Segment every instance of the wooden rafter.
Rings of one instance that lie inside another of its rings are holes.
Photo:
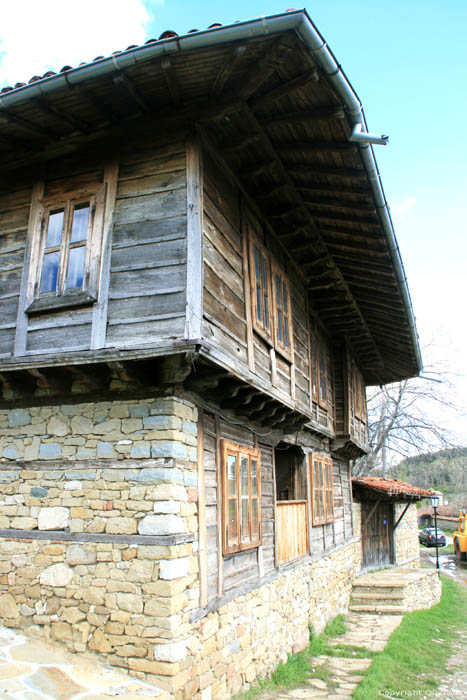
[[[181,91],[175,69],[170,55],[162,56],[161,62],[161,66],[167,85],[170,94],[173,102],[176,106],[181,103]]]
[[[337,198],[333,199],[314,196],[311,200],[308,194],[304,192],[304,200],[308,206],[325,207],[329,207],[343,209],[362,211],[366,211],[376,213],[375,205],[371,203],[365,202],[346,201]],[[302,192],[303,192],[302,188],[297,188]]]
[[[287,163],[286,158],[284,162],[291,176],[304,176],[313,177],[314,174],[321,176],[334,177],[339,177],[344,179],[357,180],[362,180],[367,181],[368,177],[366,171],[359,169],[329,167],[311,163],[309,164],[301,164]],[[317,183],[307,183],[306,186],[315,184]],[[300,183],[301,185],[306,183]]]
[[[246,75],[239,82],[240,88],[237,94],[244,100],[249,99],[271,76],[275,71],[278,65],[286,61],[288,55],[292,48],[293,43],[293,39],[291,35],[287,34],[278,39],[274,45],[267,50],[263,56],[257,63],[253,71],[250,63],[248,66]]]
[[[333,141],[310,141],[308,142],[298,141],[288,143],[284,142],[273,142],[274,147],[277,152],[285,154],[290,153],[300,152],[304,154],[310,154],[326,152],[335,152],[342,153],[352,152],[356,150],[355,144],[349,142]]]
[[[313,68],[284,83],[262,95],[255,98],[249,101],[249,107],[254,111],[271,102],[274,102],[291,93],[303,88],[310,83],[319,81],[319,74],[316,68]]]
[[[46,99],[41,97],[42,98],[36,98],[32,101],[38,109],[48,116],[50,116],[64,123],[83,134],[89,134],[91,130],[90,125],[69,112],[59,108],[54,103],[53,105],[46,101]]]
[[[37,125],[30,121],[13,113],[2,110],[0,113],[0,123],[11,123],[37,135],[50,138],[58,136],[51,130],[41,126]]]
[[[344,109],[340,106],[331,106],[329,107],[324,107],[308,110],[289,112],[268,117],[260,117],[261,124],[266,127],[287,124],[291,124],[318,121],[326,121],[335,118],[344,118]]]
[[[144,113],[150,113],[151,109],[145,99],[128,76],[122,72],[114,74],[113,81],[115,85],[125,90]]]
[[[211,96],[217,96],[221,94],[233,71],[240,59],[242,58],[246,51],[246,45],[241,45],[233,48],[233,49],[226,57],[214,81],[211,91]]]

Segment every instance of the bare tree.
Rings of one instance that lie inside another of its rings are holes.
[[[357,476],[368,474],[376,470],[383,476],[387,474],[389,466],[397,460],[413,455],[454,447],[460,444],[452,429],[454,416],[459,414],[452,396],[452,385],[444,374],[434,371],[424,376],[369,390],[367,399],[370,453],[353,463],[353,474]]]

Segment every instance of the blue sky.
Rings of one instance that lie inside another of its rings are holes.
[[[374,148],[392,215],[408,278],[423,347],[434,339],[435,347],[425,353],[425,363],[444,361],[449,369],[466,376],[467,333],[464,306],[467,301],[467,193],[465,124],[467,111],[467,92],[464,71],[467,66],[465,31],[467,26],[467,0],[393,0],[387,4],[358,0],[318,0],[307,6],[308,12],[336,56],[363,103],[369,130],[390,135],[389,146]],[[0,86],[26,79],[49,68],[57,70],[67,63],[73,65],[161,34],[167,28],[182,34],[193,28],[204,29],[215,21],[224,24],[285,11],[288,5],[274,0],[238,0],[233,3],[171,0],[81,0],[76,15],[60,0],[41,0],[40,4],[25,0],[0,0]],[[456,380],[461,404],[467,405],[467,380],[458,376]],[[464,418],[460,430],[467,426]]]

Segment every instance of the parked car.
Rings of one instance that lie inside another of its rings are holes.
[[[438,528],[437,530],[433,527],[429,527],[419,531],[419,542],[427,547],[434,546],[437,544],[444,547],[446,544],[446,538],[442,530]]]

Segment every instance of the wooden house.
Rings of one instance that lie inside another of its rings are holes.
[[[268,673],[286,653],[305,645],[309,624],[317,629],[347,607],[351,581],[360,566],[360,544],[353,524],[349,460],[366,452],[365,386],[414,377],[422,366],[408,289],[371,143],[385,140],[368,133],[360,101],[306,11],[293,12],[179,36],[172,32],[123,51],[2,89],[0,98],[0,613],[10,626],[34,626],[78,651],[97,650],[111,663],[145,674],[178,699],[223,700],[259,675]]]

